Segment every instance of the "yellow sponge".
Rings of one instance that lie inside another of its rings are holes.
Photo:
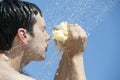
[[[68,37],[68,31],[67,27],[68,23],[66,22],[62,22],[61,24],[60,22],[60,27],[61,25],[60,30],[54,30],[52,31],[53,37],[53,39],[55,39],[59,41],[64,42]]]

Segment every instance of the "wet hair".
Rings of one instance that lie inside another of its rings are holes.
[[[36,16],[39,12],[42,17],[42,15],[41,11],[35,4],[23,1],[17,0],[2,0],[4,1],[0,1],[0,51],[2,51],[9,50],[12,46],[12,45],[14,38],[16,35],[19,28],[23,28],[27,30],[31,35],[32,36],[34,36],[33,29],[33,27],[36,21],[35,16],[35,14]]]

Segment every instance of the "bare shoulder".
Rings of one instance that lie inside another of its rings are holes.
[[[11,68],[6,64],[5,63],[0,61],[0,80],[36,80],[32,78],[19,73],[20,72],[18,72]]]

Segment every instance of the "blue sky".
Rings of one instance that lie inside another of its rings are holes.
[[[76,23],[82,26],[86,31],[88,35],[88,40],[86,49],[84,53],[84,63],[87,80],[120,80],[120,61],[120,35],[119,37],[120,31],[120,0],[30,0],[28,1],[34,3],[39,6],[42,11],[43,15],[45,19],[48,33],[51,35],[51,32],[54,26],[58,24],[63,21],[67,21],[70,23]],[[51,40],[49,44],[48,52],[46,54],[46,60],[38,62],[32,62],[29,64],[24,68],[25,72],[34,77],[38,80],[53,80],[55,73],[58,64],[60,59],[60,55],[57,51],[52,40]],[[25,0],[27,1],[29,0]]]

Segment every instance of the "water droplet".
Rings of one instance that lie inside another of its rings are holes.
[[[60,4],[56,2],[56,5],[58,5]]]
[[[57,75],[59,75],[58,71],[56,74]]]

